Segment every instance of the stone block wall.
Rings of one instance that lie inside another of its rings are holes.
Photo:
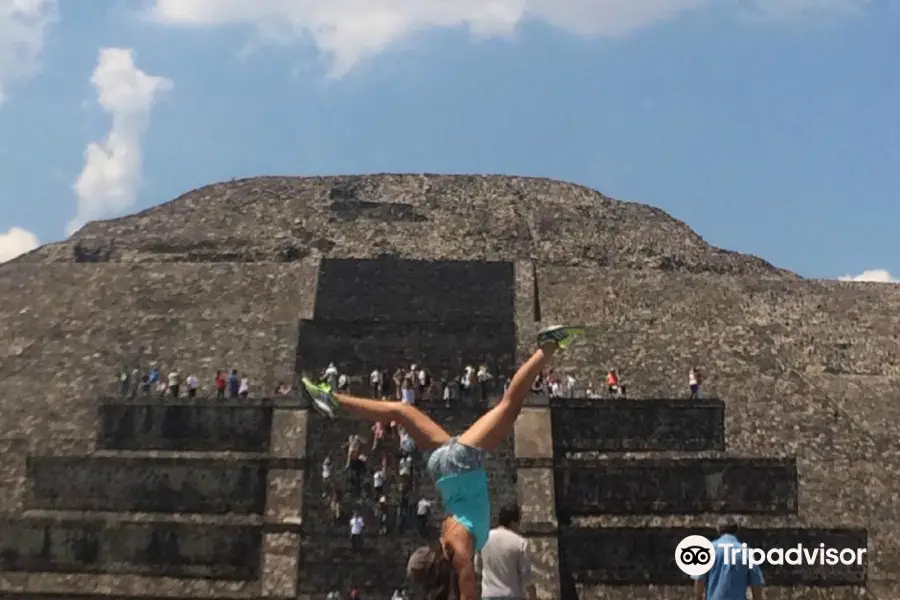
[[[435,261],[402,260],[392,257],[383,257],[375,259],[324,259],[321,264],[316,296],[315,320],[383,321],[394,324],[405,323],[513,323],[515,302],[514,265],[510,262]]]
[[[224,402],[202,397],[193,399],[153,398],[125,402],[118,398],[103,399],[98,407],[101,426],[96,435],[103,449],[84,455],[29,456],[24,512],[0,518],[0,593],[30,598],[42,595],[84,593],[111,597],[296,598],[305,461],[307,408],[303,402],[289,397]]]

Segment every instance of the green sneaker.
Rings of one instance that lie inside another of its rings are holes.
[[[308,378],[304,376],[301,380],[302,386],[302,390],[308,398],[314,408],[322,415],[330,419],[334,419],[340,407],[339,403],[337,402],[331,389],[326,383],[317,384]]]
[[[578,326],[553,326],[542,329],[537,336],[538,345],[543,345],[549,342],[555,342],[560,349],[564,349],[570,346],[576,337],[585,333],[584,327]]]

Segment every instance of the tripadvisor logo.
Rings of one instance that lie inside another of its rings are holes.
[[[697,535],[690,535],[683,539],[675,549],[675,562],[679,569],[688,576],[697,577],[704,575],[710,571],[714,565],[716,558],[716,553],[712,544],[707,538]]]
[[[778,566],[787,564],[793,566],[802,565],[821,566],[854,565],[859,566],[863,565],[867,548],[845,548],[841,549],[828,547],[821,543],[817,546],[807,547],[801,544],[788,548],[772,548],[767,551],[757,548],[748,547],[746,543],[719,543],[719,556],[710,540],[700,535],[691,535],[683,539],[675,549],[675,562],[679,569],[688,576],[699,577],[709,572],[719,559],[727,566],[742,565],[750,569],[765,564]]]

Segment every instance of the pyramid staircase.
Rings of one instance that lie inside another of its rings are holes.
[[[554,453],[550,462],[554,471],[556,511],[559,523],[560,570],[564,597],[577,598],[580,585],[644,588],[648,586],[682,586],[690,583],[673,560],[675,546],[687,535],[715,536],[714,529],[689,525],[718,514],[747,515],[755,525],[741,530],[741,539],[753,548],[791,548],[802,543],[805,547],[868,548],[868,535],[865,529],[784,527],[783,522],[797,521],[799,498],[797,462],[794,457],[753,458],[733,456],[726,452],[724,403],[716,399],[694,401],[661,399],[635,401],[609,399],[588,401],[554,400],[551,406]],[[839,587],[860,588],[866,585],[866,565],[856,566],[767,566],[764,571],[768,586]]]
[[[29,456],[27,462],[28,489],[21,514],[7,515],[0,522],[0,598],[153,597],[184,598],[295,598],[304,466],[306,408],[301,401],[288,398],[220,402],[208,399],[153,399],[129,401],[111,397],[100,401],[96,450],[84,456]]]

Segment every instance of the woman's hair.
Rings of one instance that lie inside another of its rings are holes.
[[[408,562],[407,575],[410,581],[418,590],[418,596],[424,600],[449,600],[452,593],[456,591],[456,577],[452,563],[443,553],[440,543],[437,542],[429,546],[423,546],[414,551]]]

